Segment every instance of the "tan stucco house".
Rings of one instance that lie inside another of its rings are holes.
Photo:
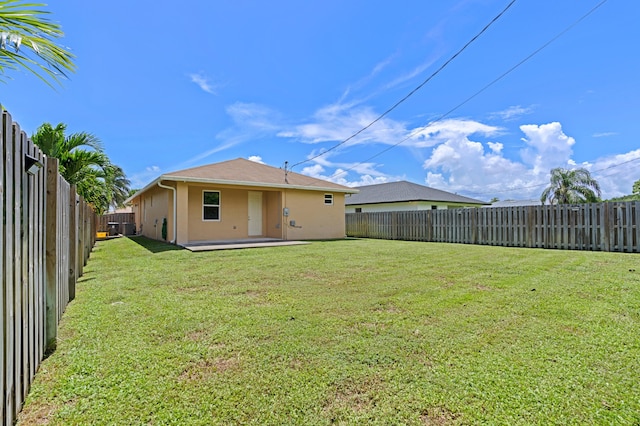
[[[237,240],[253,238],[273,238],[285,240],[334,239],[345,237],[345,194],[356,194],[357,190],[330,182],[239,158],[232,160],[163,174],[128,199],[126,203],[132,206],[135,213],[137,232],[152,239],[162,239],[162,224],[166,220],[166,239],[179,245],[222,240]]]

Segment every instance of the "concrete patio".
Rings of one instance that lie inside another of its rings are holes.
[[[203,242],[193,242],[182,245],[184,248],[193,252],[219,250],[242,249],[251,248],[270,247],[285,246],[310,244],[310,242],[300,241],[293,241],[270,238],[258,238],[255,239],[220,240]]]

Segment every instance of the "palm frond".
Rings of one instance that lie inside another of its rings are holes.
[[[50,79],[59,83],[61,78],[66,78],[69,72],[75,72],[74,55],[65,48],[55,42],[64,36],[60,25],[48,19],[49,12],[39,8],[47,6],[41,3],[25,3],[19,0],[0,0],[0,74],[5,74],[7,70],[15,70],[22,67],[30,71],[51,87]]]

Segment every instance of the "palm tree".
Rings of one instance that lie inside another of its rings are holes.
[[[95,136],[86,132],[78,132],[65,137],[66,126],[63,122],[54,127],[49,123],[43,123],[32,136],[32,141],[42,150],[45,155],[58,159],[60,174],[71,184],[77,184],[82,177],[80,171],[86,167],[97,167],[101,168],[110,163],[103,151],[102,142]],[[92,150],[84,149],[86,147]]]
[[[111,163],[108,157],[104,152],[100,140],[95,136],[86,132],[80,132],[65,136],[66,124],[60,123],[54,127],[47,122],[40,126],[32,137],[33,142],[48,156],[59,159],[59,171],[66,181],[77,186],[77,191],[86,201],[92,205],[97,213],[102,214],[107,211],[110,206],[119,206],[127,197],[130,185],[122,168]]]
[[[116,208],[122,207],[125,200],[129,197],[130,188],[130,182],[127,178],[122,168],[112,164],[110,164],[104,168],[105,176],[105,182],[108,193],[109,191],[110,206]]]
[[[583,168],[573,169],[555,168],[550,171],[550,184],[543,192],[540,199],[543,204],[548,200],[551,204],[565,204],[589,202],[597,202],[601,194],[600,187],[597,181],[593,179],[589,171]]]
[[[33,9],[45,6],[39,3],[25,3],[21,0],[0,0],[0,74],[5,74],[7,70],[15,70],[21,67],[30,71],[51,86],[48,77],[54,81],[59,82],[60,77],[67,77],[67,73],[75,71],[73,60],[74,56],[66,49],[55,43],[57,39],[62,38],[64,35],[59,24],[47,19],[48,11]]]

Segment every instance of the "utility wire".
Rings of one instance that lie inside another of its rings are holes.
[[[331,176],[333,178],[348,172],[358,166],[375,158],[400,145],[413,137],[427,128],[441,121],[479,95],[529,60],[573,28],[589,16],[605,3],[609,0],[603,0],[591,9],[577,20],[555,36],[498,77],[486,85],[469,97],[448,111],[426,125],[413,131],[407,136],[398,142],[393,144],[372,156],[358,163],[347,169],[341,171]],[[321,154],[315,156],[310,159],[311,161],[328,151],[326,151]],[[525,186],[523,189],[530,188]]]
[[[320,153],[312,157],[296,163],[291,166],[291,168],[311,161],[341,146],[360,134],[382,119],[419,90],[437,75],[468,47],[474,42],[514,4],[517,0],[513,0],[497,15],[477,34],[426,79],[420,84],[405,96],[367,125],[339,143]]]

